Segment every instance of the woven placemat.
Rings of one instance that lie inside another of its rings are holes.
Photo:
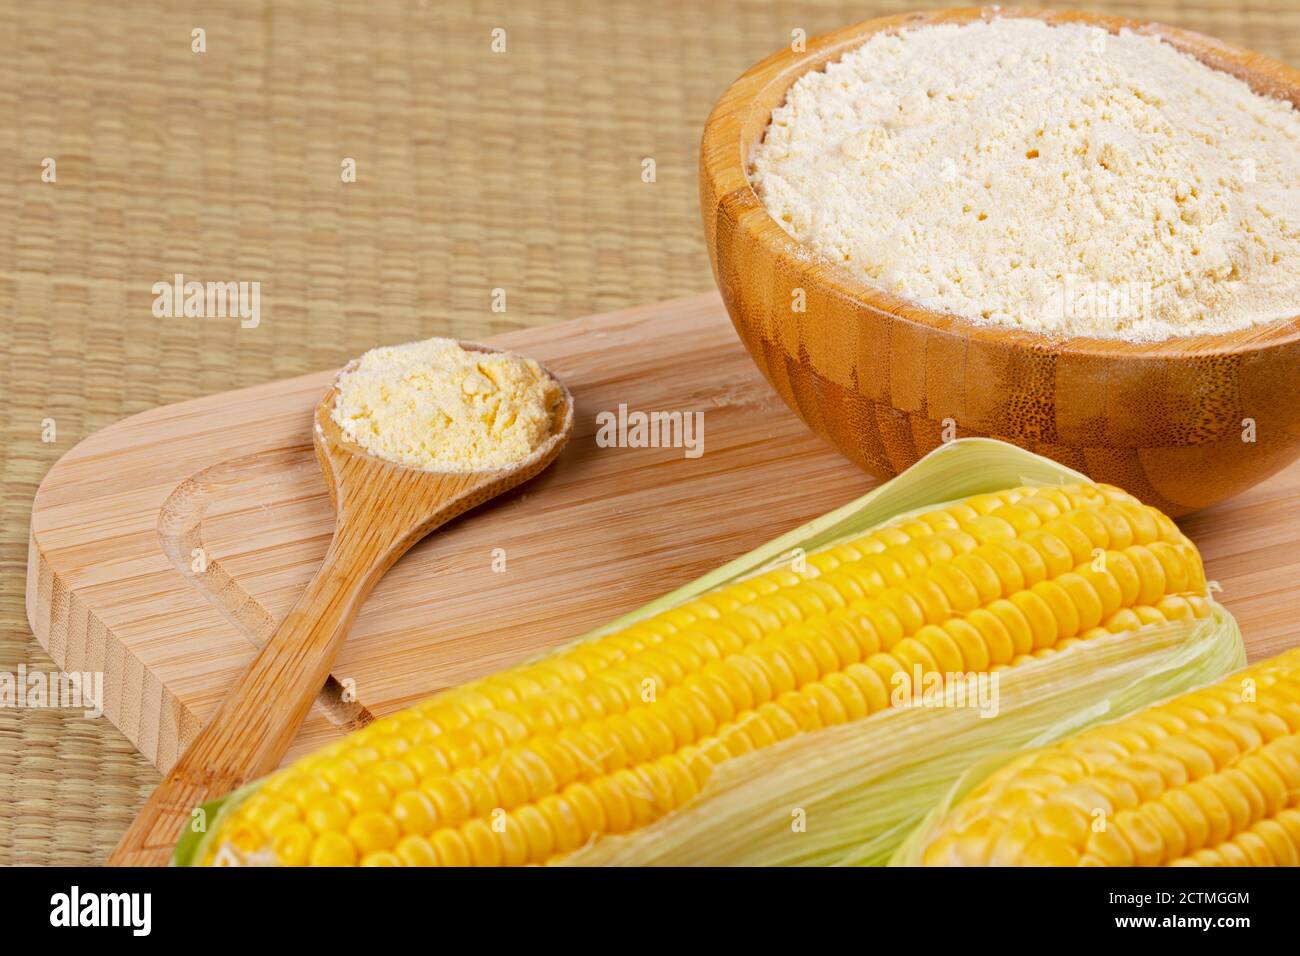
[[[486,4],[379,0],[173,3],[86,0],[49,5],[6,0],[0,7],[0,139],[0,362],[0,670],[49,669],[52,662],[31,636],[23,607],[28,515],[36,486],[53,461],[82,437],[124,416],[153,406],[332,366],[374,345],[437,334],[470,338],[707,289],[712,282],[698,224],[696,166],[699,130],[715,97],[739,72],[804,29],[809,34],[915,6],[904,3],[596,0]],[[0,863],[99,863],[159,777],[107,721],[58,710],[0,710]],[[1293,0],[1199,0],[1192,2],[1086,4],[1217,35],[1300,63],[1300,9]],[[178,273],[189,279],[261,282],[260,325],[244,329],[236,319],[154,318],[152,285]],[[506,290],[506,312],[491,311],[493,289]],[[356,183],[342,182],[346,159],[355,160]],[[192,51],[194,29],[203,29],[206,52]],[[646,158],[655,159],[655,182],[641,178]],[[491,49],[496,28],[504,29],[505,52]],[[42,181],[46,158],[53,159],[54,182]]]

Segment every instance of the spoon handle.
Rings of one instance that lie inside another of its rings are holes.
[[[150,797],[109,858],[108,865],[140,866],[166,865],[183,826],[211,824],[192,817],[192,810],[203,802],[229,792],[277,768],[328,675],[356,613],[376,581],[396,557],[385,548],[359,547],[354,537],[345,548],[340,527],[320,569],[275,632]]]

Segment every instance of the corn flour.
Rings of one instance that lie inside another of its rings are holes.
[[[332,417],[346,436],[377,457],[412,467],[438,471],[461,472],[505,467],[523,460],[550,435],[555,409],[563,396],[559,384],[533,360],[515,354],[468,351],[452,339],[435,338],[406,344],[376,348],[362,355],[354,368],[339,377]]]
[[[797,80],[751,156],[750,179],[767,209],[790,235],[867,282],[924,306],[980,323],[1049,333],[1144,341],[1233,330],[1300,315],[1300,112],[1284,101],[1257,95],[1241,80],[1210,68],[1155,37],[1078,25],[1051,26],[1031,19],[998,19],[964,25],[941,25],[875,37],[837,62]]]

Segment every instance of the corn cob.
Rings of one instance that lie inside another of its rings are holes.
[[[548,863],[601,836],[636,831],[694,799],[719,764],[802,733],[866,718],[889,708],[901,683],[917,674],[961,675],[1000,671],[1101,636],[1210,614],[1204,575],[1198,552],[1166,516],[1113,487],[1083,484],[1008,489],[914,515],[697,597],[618,631],[441,694],[407,711],[385,718],[271,776],[222,815],[199,861],[307,865],[480,865]]]
[[[920,858],[925,865],[1188,866],[1300,866],[1300,650],[1293,650],[1208,686],[1020,758],[989,776],[944,816],[921,844]]]

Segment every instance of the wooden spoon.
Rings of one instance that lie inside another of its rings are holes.
[[[143,807],[108,860],[109,865],[164,865],[196,806],[276,770],[329,673],[356,613],[376,582],[408,549],[439,525],[537,475],[556,458],[573,431],[573,398],[563,384],[551,435],[525,459],[505,469],[462,473],[425,471],[378,459],[347,439],[332,418],[337,381],[315,409],[314,445],[335,509],[335,531],[322,565],[279,627]],[[471,343],[459,343],[469,351],[499,351]]]

